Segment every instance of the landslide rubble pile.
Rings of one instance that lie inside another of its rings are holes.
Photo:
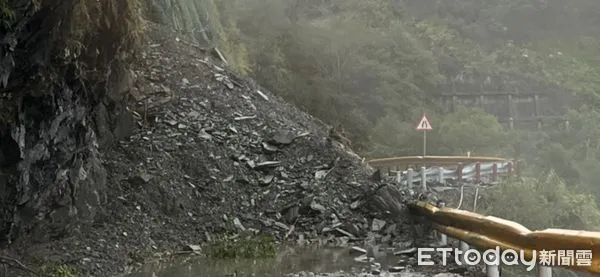
[[[108,199],[91,227],[78,227],[54,242],[15,250],[32,263],[65,263],[75,265],[86,276],[106,276],[130,270],[157,253],[171,252],[225,235],[256,230],[269,232],[282,241],[294,241],[300,244],[317,243],[331,243],[341,245],[364,240],[384,242],[401,247],[410,244],[402,202],[408,199],[402,191],[395,189],[380,190],[382,184],[372,181],[374,171],[347,147],[329,137],[326,125],[247,80],[243,80],[216,65],[213,52],[178,38],[169,30],[151,24],[148,31],[150,41],[134,67],[130,108],[119,114],[120,124],[111,132],[124,139],[103,150],[104,165],[108,174]],[[98,124],[100,134],[106,126]]]
[[[134,119],[139,129],[128,141],[121,142],[107,158],[108,169],[112,176],[113,192],[119,192],[115,205],[123,205],[123,209],[134,207],[139,211],[155,218],[165,215],[167,221],[187,222],[186,228],[202,234],[204,239],[211,239],[213,234],[252,229],[270,231],[280,239],[293,238],[301,240],[329,234],[334,237],[360,238],[372,231],[389,238],[399,235],[400,228],[383,220],[370,217],[364,208],[365,196],[375,189],[376,184],[370,180],[373,171],[367,167],[363,160],[340,143],[328,138],[327,126],[248,81],[238,78],[211,62],[210,53],[180,39],[157,30],[159,39],[155,40],[144,53],[135,71],[136,81]],[[120,213],[128,218],[130,213]]]
[[[329,137],[328,126],[247,80],[235,76],[215,63],[214,50],[205,49],[175,36],[173,32],[154,25],[148,25],[149,42],[131,71],[131,106],[118,114],[119,124],[112,130],[101,122],[96,122],[99,137],[106,138],[108,133],[125,139],[119,141],[101,140],[103,163],[108,176],[108,193],[102,209],[98,209],[92,226],[85,224],[69,226],[50,243],[29,245],[25,242],[12,247],[13,254],[22,257],[25,264],[69,264],[78,268],[82,276],[111,276],[132,270],[157,253],[173,252],[227,235],[234,235],[246,231],[261,231],[271,233],[280,240],[302,244],[331,244],[342,245],[368,243],[384,244],[393,248],[411,247],[412,238],[411,225],[404,209],[404,202],[414,198],[414,193],[383,185],[365,161],[346,146]]]

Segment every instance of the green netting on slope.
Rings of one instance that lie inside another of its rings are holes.
[[[212,44],[217,41],[214,35],[217,31],[220,24],[217,7],[213,0],[149,0],[149,4],[151,8],[154,19],[166,24],[170,25],[175,29],[183,33],[189,34],[197,40]]]

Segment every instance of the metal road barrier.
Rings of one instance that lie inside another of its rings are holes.
[[[369,160],[369,164],[373,167],[385,172],[389,175],[396,176],[397,183],[414,185],[416,183],[433,183],[464,183],[487,184],[494,184],[498,182],[502,179],[520,175],[520,164],[514,161],[502,158],[490,157],[443,156],[409,156],[407,157],[399,157]]]
[[[442,233],[442,244],[447,244],[446,235],[454,238],[460,241],[460,248],[464,251],[470,247],[482,250],[499,248],[505,250],[523,251],[527,260],[532,260],[534,253],[538,262],[540,262],[540,251],[556,251],[544,253],[554,253],[556,259],[555,264],[549,265],[600,275],[600,232],[593,232],[559,229],[547,229],[539,231],[532,231],[515,222],[491,216],[486,216],[467,211],[443,207],[439,207],[423,201],[419,201],[409,204],[409,211],[413,214],[421,216],[432,222],[435,229]],[[559,252],[575,254],[571,257],[575,261],[571,264],[559,264],[560,256],[556,257]],[[551,267],[539,265],[539,277],[552,277]],[[499,268],[487,265],[488,277],[499,277]]]
[[[459,163],[468,164],[478,162],[509,162],[509,159],[495,157],[473,156],[405,156],[401,157],[397,157],[373,159],[367,162],[372,166],[383,170],[395,168],[397,170],[403,168],[407,168],[410,166],[416,167],[425,166],[436,166],[455,165]]]
[[[421,167],[419,171],[411,169],[396,172],[396,182],[403,184],[410,184],[421,183],[424,174],[426,183],[438,183],[443,184],[455,182],[481,184],[494,184],[506,177],[513,175],[513,166],[511,162],[504,162],[498,163],[494,162],[482,163],[477,162],[472,164],[460,165],[453,167],[433,167],[431,168]]]

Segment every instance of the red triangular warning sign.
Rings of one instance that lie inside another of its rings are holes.
[[[430,123],[426,116],[427,115],[423,115],[423,116],[421,120],[418,125],[417,124],[416,130],[421,131],[427,131],[432,130],[431,124]]]

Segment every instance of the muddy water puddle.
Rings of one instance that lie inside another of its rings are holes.
[[[130,275],[127,277],[194,277],[213,276],[217,277],[232,276],[280,277],[299,272],[328,273],[343,271],[348,272],[359,272],[363,269],[370,269],[369,264],[355,260],[358,254],[350,252],[349,248],[293,248],[289,247],[282,250],[275,258],[256,260],[214,260],[196,257],[179,258],[168,261],[157,262],[145,265],[139,272]],[[390,254],[378,258],[374,261],[381,264],[383,270],[397,265],[400,259]],[[395,276],[408,276],[402,273]],[[414,274],[408,274],[412,277],[418,277]]]

